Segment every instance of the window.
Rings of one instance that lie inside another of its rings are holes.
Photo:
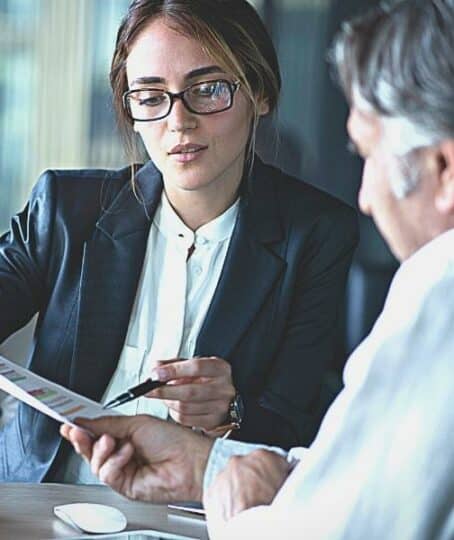
[[[116,167],[126,162],[119,139],[115,132],[115,121],[111,103],[108,75],[118,24],[128,5],[128,0],[0,0],[0,232],[8,228],[10,217],[23,206],[39,174],[47,168]]]

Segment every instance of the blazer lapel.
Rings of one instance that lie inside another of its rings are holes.
[[[228,359],[236,344],[251,323],[286,264],[278,254],[278,244],[282,236],[281,226],[271,180],[268,171],[266,175],[262,173],[263,165],[258,161],[246,192],[242,197],[238,219],[232,238],[218,285],[197,341],[195,355],[215,355]]]
[[[161,196],[162,188],[161,176],[151,161],[136,174],[136,195],[129,184],[124,187],[112,204],[102,215],[99,220],[92,238],[85,244],[83,258],[78,309],[78,321],[70,381],[71,388],[80,393],[96,400],[100,399],[116,368],[124,342],[142,268],[151,220]]]

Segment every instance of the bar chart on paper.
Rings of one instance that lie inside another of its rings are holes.
[[[19,366],[0,356],[0,389],[60,422],[75,425],[74,421],[76,417],[94,418],[106,415],[106,411],[102,408],[102,405],[37,375],[26,369]],[[110,410],[108,415],[115,415],[120,413]]]

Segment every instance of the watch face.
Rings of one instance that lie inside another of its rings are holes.
[[[231,417],[234,422],[241,423],[242,420],[244,415],[244,406],[243,401],[240,395],[237,393],[231,404],[231,408],[230,413]]]

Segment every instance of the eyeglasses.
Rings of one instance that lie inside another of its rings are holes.
[[[240,81],[232,82],[220,79],[201,82],[190,86],[178,93],[174,93],[160,89],[152,88],[133,89],[124,93],[123,102],[125,109],[131,120],[141,122],[154,121],[162,119],[169,115],[176,99],[180,99],[188,111],[200,115],[209,115],[228,110],[232,107],[234,95],[240,87]]]

